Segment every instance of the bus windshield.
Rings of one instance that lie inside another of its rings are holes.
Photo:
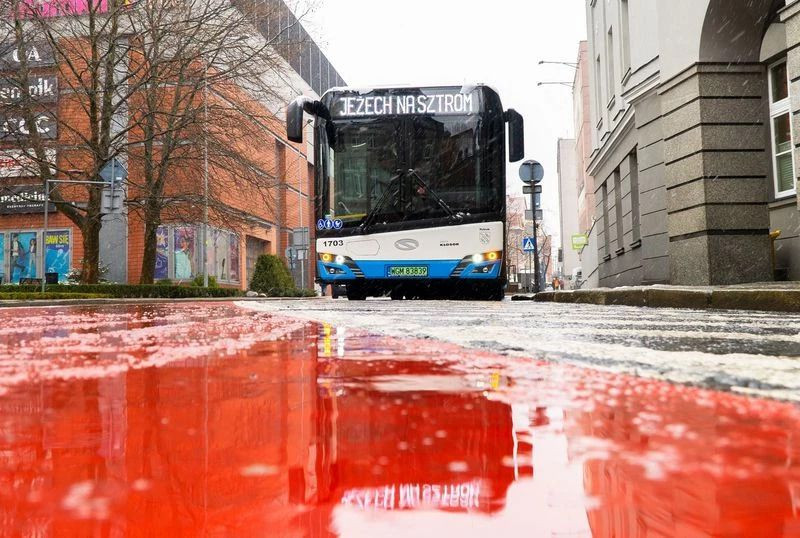
[[[319,122],[319,156],[322,164],[318,187],[318,218],[340,218],[345,228],[361,226],[367,221],[387,224],[432,219],[497,211],[502,204],[500,178],[484,173],[481,142],[482,120],[480,115],[458,115],[436,116],[411,115],[404,117],[383,117],[367,119],[348,119]]]

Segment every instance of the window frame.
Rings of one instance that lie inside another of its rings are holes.
[[[797,186],[796,169],[794,159],[794,135],[792,127],[791,94],[791,84],[788,69],[786,70],[787,82],[787,97],[777,102],[773,102],[773,70],[781,65],[787,64],[787,59],[783,58],[767,66],[769,117],[770,147],[771,158],[773,187],[776,200],[796,196],[797,192]],[[777,146],[775,136],[775,119],[788,114],[790,124],[790,148],[788,152],[777,153]],[[779,180],[778,157],[786,154],[790,154],[792,161],[792,188],[784,191],[779,191]]]

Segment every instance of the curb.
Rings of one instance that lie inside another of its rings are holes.
[[[182,303],[197,302],[239,302],[243,301],[250,302],[291,301],[314,300],[322,299],[324,297],[293,297],[289,298],[281,297],[228,297],[222,298],[217,297],[213,298],[176,298],[172,299],[158,298],[124,298],[90,299],[38,300],[0,300],[0,308],[27,307],[42,307],[40,308],[63,306],[90,306],[101,305],[154,304]]]
[[[743,310],[782,312],[800,312],[800,290],[779,290],[721,289],[717,290],[705,289],[692,290],[688,289],[648,288],[647,289],[587,290],[552,292],[542,292],[531,298],[512,298],[512,300],[533,300],[537,302],[550,302],[570,304],[587,304],[629,306],[659,308],[697,309]]]

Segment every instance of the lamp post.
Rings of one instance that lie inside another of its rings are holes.
[[[208,207],[209,203],[208,180],[208,61],[203,58],[204,62],[203,108],[204,122],[203,131],[204,129],[204,147],[203,152],[204,170],[203,174],[204,182],[204,199],[203,222],[203,286],[207,289],[209,284],[208,271],[208,258],[207,254],[208,246]]]

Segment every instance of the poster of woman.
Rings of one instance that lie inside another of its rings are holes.
[[[195,228],[187,227],[174,228],[174,275],[176,280],[187,280],[192,279],[195,275]]]
[[[19,283],[22,278],[37,278],[37,257],[38,253],[35,232],[27,232],[11,234],[10,238],[11,246],[10,266],[12,283]]]

